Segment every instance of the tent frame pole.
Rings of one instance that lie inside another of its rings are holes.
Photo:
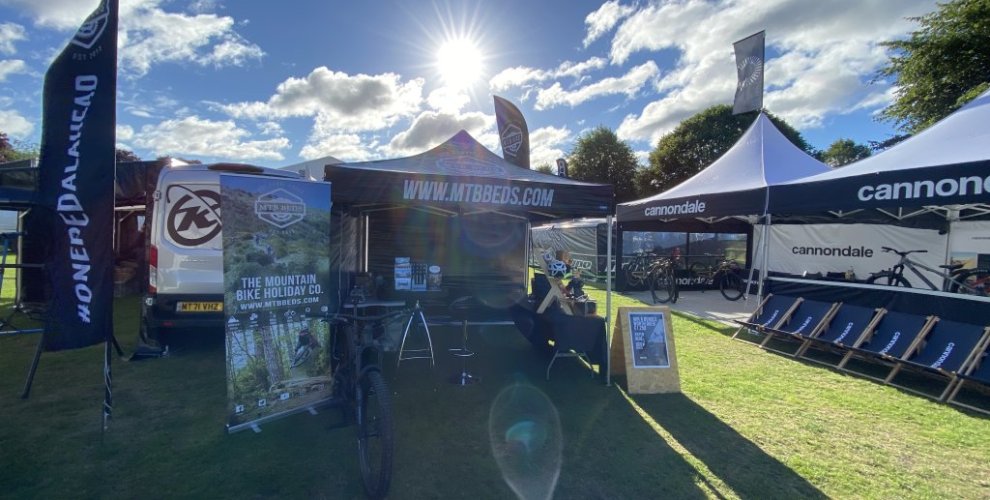
[[[611,336],[612,332],[611,323],[612,276],[611,264],[612,260],[612,250],[613,246],[612,242],[613,228],[613,215],[606,216],[607,222],[607,241],[606,264],[606,311],[605,315],[606,337],[606,357],[605,361],[606,379],[606,386],[611,386],[611,366],[610,368],[612,341]]]

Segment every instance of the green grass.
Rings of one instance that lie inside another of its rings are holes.
[[[763,351],[752,344],[729,339],[731,328],[675,314],[674,321],[682,394],[626,396],[620,378],[610,387],[603,386],[576,359],[558,359],[549,382],[545,378],[546,361],[511,326],[473,329],[468,343],[480,353],[467,366],[483,378],[479,385],[461,388],[446,381],[461,365],[445,351],[459,342],[459,330],[433,328],[438,364],[432,371],[422,359],[394,367],[394,352],[386,358],[386,377],[392,389],[397,440],[392,498],[513,498],[490,449],[488,423],[491,406],[501,390],[526,383],[544,393],[558,412],[563,441],[560,474],[554,498],[953,498],[990,497],[990,420],[854,376]],[[331,428],[337,413],[299,414],[262,426],[263,432],[223,433],[226,404],[223,344],[218,332],[189,332],[174,339],[172,357],[131,362],[114,359],[114,419],[108,432],[100,434],[102,346],[43,355],[30,399],[19,398],[37,336],[0,338],[0,495],[15,498],[109,497],[258,498],[361,498],[353,427]],[[137,299],[132,297],[117,300],[116,333],[126,351],[134,350],[137,327]],[[613,308],[639,302],[613,294]],[[587,287],[604,312],[604,293]],[[525,471],[545,473],[536,463]]]

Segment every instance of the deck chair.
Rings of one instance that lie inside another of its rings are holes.
[[[911,368],[925,373],[938,375],[947,379],[946,386],[937,398],[941,401],[945,398],[956,379],[959,372],[968,366],[980,353],[979,349],[990,334],[990,328],[979,325],[969,324],[946,320],[938,320],[933,326],[924,340],[905,353],[905,359],[898,360],[885,381],[889,384],[920,395],[935,397],[922,391],[896,384],[894,380],[902,368]]]
[[[761,333],[766,333],[767,329],[771,329],[777,327],[782,321],[790,316],[803,299],[788,296],[769,294],[747,320],[733,320],[742,326],[733,334],[732,338],[736,338],[740,332],[744,329],[754,330]]]
[[[775,328],[767,328],[766,335],[760,346],[765,348],[771,339],[778,336],[788,339],[801,341],[801,347],[805,338],[817,336],[827,325],[829,321],[839,308],[840,304],[811,300],[801,300],[791,313],[783,318]]]
[[[938,320],[933,316],[921,316],[902,312],[888,311],[875,325],[873,329],[866,332],[854,345],[850,346],[846,354],[837,366],[838,369],[850,372],[854,371],[845,367],[854,356],[871,361],[882,361],[893,363],[906,358],[907,353],[915,349],[916,345],[923,340],[932,326]],[[863,373],[857,373],[872,379],[878,379]]]
[[[954,385],[945,401],[951,404],[987,414],[990,414],[990,409],[978,407],[961,402],[956,399],[960,391],[965,384],[975,382],[990,387],[990,335],[985,336],[980,346],[976,349],[976,353],[970,363],[958,374]]]
[[[871,331],[886,313],[885,309],[878,309],[843,303],[839,303],[831,318],[826,322],[817,335],[806,337],[803,343],[794,354],[795,357],[802,357],[811,346],[842,351],[844,355],[846,349],[860,340],[866,332]],[[811,358],[804,358],[813,361],[817,361]]]

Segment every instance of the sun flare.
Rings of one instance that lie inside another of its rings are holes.
[[[453,89],[465,89],[480,79],[483,69],[481,52],[473,41],[466,39],[460,38],[446,40],[440,47],[437,53],[437,68],[445,85]]]

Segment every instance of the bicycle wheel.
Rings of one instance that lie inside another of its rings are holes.
[[[867,284],[876,284],[890,286],[900,286],[910,288],[911,284],[906,279],[901,276],[887,272],[882,272],[873,275],[867,279]]]
[[[671,292],[672,298],[671,303],[676,303],[679,298],[679,286],[677,282],[675,270],[671,269],[669,271],[669,279],[671,287]]]
[[[953,284],[951,290],[954,293],[982,296],[987,296],[990,292],[990,272],[983,270],[971,270],[960,273],[953,277]]]
[[[720,281],[720,292],[727,300],[734,301],[739,300],[743,295],[745,291],[745,284],[741,277],[736,272],[725,272]]]
[[[674,298],[674,293],[673,284],[670,278],[670,274],[665,270],[659,270],[649,276],[649,285],[654,304],[671,302]]]
[[[383,498],[388,494],[391,478],[394,446],[393,423],[390,396],[382,375],[377,371],[371,370],[361,376],[358,388],[357,415],[359,460],[365,493],[371,498]]]

